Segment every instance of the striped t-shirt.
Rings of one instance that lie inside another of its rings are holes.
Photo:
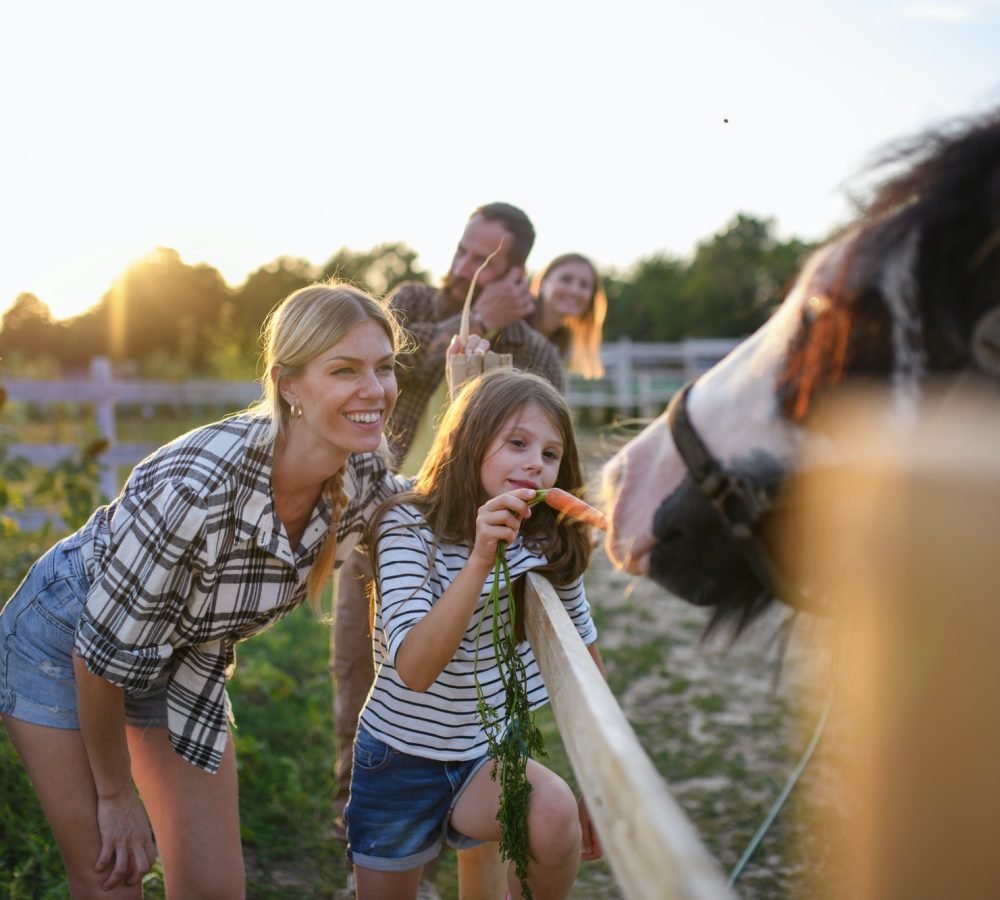
[[[468,559],[471,544],[434,544],[434,538],[420,511],[410,504],[393,507],[381,522],[377,544],[379,601],[375,622],[374,646],[376,679],[359,720],[366,730],[399,751],[422,757],[442,760],[475,759],[487,753],[487,740],[476,711],[475,672],[487,701],[495,708],[501,721],[505,719],[504,693],[495,659],[492,638],[493,612],[488,600],[494,577],[490,572],[457,651],[430,688],[421,693],[407,688],[394,667],[398,652],[411,627],[422,618],[456,578]],[[598,638],[581,577],[566,585],[555,588],[584,643],[589,645]],[[549,700],[538,667],[528,641],[517,647],[527,673],[527,691],[532,709]],[[545,564],[544,557],[530,550],[520,536],[506,550],[511,580]],[[508,621],[509,597],[501,577],[499,611],[502,623]]]

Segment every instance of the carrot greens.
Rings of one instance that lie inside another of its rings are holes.
[[[518,622],[506,554],[506,543],[501,541],[497,547],[491,589],[479,621],[473,669],[478,673],[479,638],[488,609],[492,617],[492,639],[497,668],[504,693],[505,718],[501,720],[496,709],[486,699],[476,674],[477,710],[487,738],[489,755],[493,762],[491,776],[500,781],[500,803],[497,817],[500,825],[500,853],[503,858],[513,861],[524,897],[531,900],[532,894],[526,882],[527,867],[530,860],[527,817],[532,787],[526,773],[527,761],[532,755],[545,756],[544,739],[535,724],[527,693],[527,675],[523,660],[517,649]],[[592,525],[607,528],[602,515],[568,492],[554,488],[537,491],[529,506],[545,501],[564,517],[578,519]],[[500,610],[501,582],[508,598],[508,615],[504,619]]]
[[[527,676],[523,660],[518,652],[515,636],[516,614],[504,541],[497,546],[491,590],[479,624],[480,631],[488,608],[492,613],[492,636],[497,667],[504,692],[505,721],[500,719],[495,708],[487,701],[476,676],[477,709],[487,737],[489,755],[493,761],[491,776],[500,781],[500,804],[497,818],[500,824],[500,853],[503,858],[513,861],[524,897],[531,900],[532,894],[526,881],[529,852],[527,817],[532,788],[526,774],[527,760],[533,755],[546,756],[542,735],[535,724],[526,689]],[[507,592],[509,613],[505,622],[500,615],[501,578]],[[474,666],[478,672],[478,630]]]

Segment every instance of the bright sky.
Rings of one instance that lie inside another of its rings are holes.
[[[507,200],[523,207],[539,232],[529,265],[537,269],[558,252],[582,251],[603,266],[625,267],[654,252],[687,255],[739,211],[775,218],[781,237],[818,238],[847,215],[843,186],[883,141],[1000,103],[1000,0],[657,0],[511,0],[488,4],[465,0],[173,0],[168,4],[135,0],[41,0],[0,5],[0,312],[23,290],[37,294],[60,317],[95,304],[126,265],[158,246],[174,247],[186,263],[208,262],[232,284],[282,254],[322,263],[341,246],[363,250],[385,241],[406,241],[435,276],[444,273],[469,211],[485,201]]]

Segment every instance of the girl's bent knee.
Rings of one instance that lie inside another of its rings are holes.
[[[577,801],[568,786],[562,783],[561,789],[546,792],[546,796],[538,797],[533,796],[529,822],[529,840],[533,856],[545,865],[550,860],[560,863],[565,860],[567,854],[573,854],[577,859],[583,842]]]

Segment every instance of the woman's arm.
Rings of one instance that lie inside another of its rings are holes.
[[[96,788],[100,849],[94,870],[109,872],[102,888],[109,890],[122,883],[136,885],[152,866],[157,856],[147,815],[132,785],[131,764],[125,733],[124,691],[90,672],[82,658],[74,653],[73,662],[77,688],[78,712],[81,730]]]

